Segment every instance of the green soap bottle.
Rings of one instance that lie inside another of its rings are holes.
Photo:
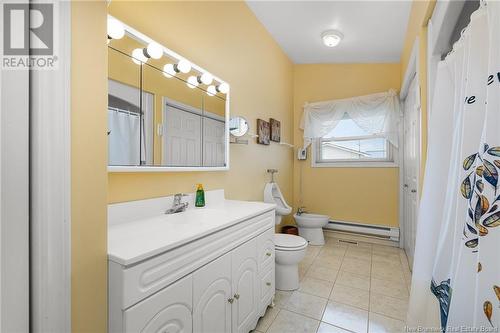
[[[195,206],[198,207],[204,207],[205,205],[205,198],[203,186],[202,184],[198,184],[196,193]]]

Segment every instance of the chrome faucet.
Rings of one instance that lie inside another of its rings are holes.
[[[304,213],[306,213],[305,207],[301,206],[302,207],[298,207],[297,211],[297,215],[299,215],[299,216],[303,214]]]
[[[189,196],[186,194],[178,193],[174,195],[173,205],[170,209],[166,210],[165,214],[173,214],[185,211],[189,205],[189,203],[185,202],[186,203],[181,203],[182,197]]]

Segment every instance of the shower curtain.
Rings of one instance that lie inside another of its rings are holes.
[[[428,143],[428,156],[420,209],[410,302],[407,323],[410,328],[422,327],[439,329],[449,332],[498,332],[500,325],[500,188],[499,184],[500,164],[500,1],[490,1],[472,14],[471,21],[449,55],[439,64],[434,95],[433,112],[430,123]]]
[[[138,114],[131,113],[124,111],[120,111],[113,109],[108,109],[108,165],[140,165],[140,118]]]

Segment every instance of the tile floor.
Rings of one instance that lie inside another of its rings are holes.
[[[398,248],[366,243],[350,244],[341,242],[334,238],[327,238],[326,246],[309,246],[305,257],[299,265],[300,289],[292,292],[276,291],[274,308],[268,308],[266,314],[259,321],[254,333],[341,333],[399,333],[404,331],[404,322],[408,306],[409,288],[411,277],[405,253]]]

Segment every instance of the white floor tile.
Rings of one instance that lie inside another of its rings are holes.
[[[370,289],[370,277],[359,275],[352,273],[344,271],[340,271],[337,280],[334,282],[337,284],[369,291]]]
[[[297,291],[295,291],[292,295],[289,300],[285,306],[285,309],[319,320],[320,320],[322,316],[327,303],[327,299],[304,293]]]
[[[328,324],[324,322],[321,322],[319,327],[317,333],[350,333],[350,331],[345,330],[341,328]]]
[[[371,282],[371,286],[370,291],[375,293],[393,297],[403,299],[408,299],[409,295],[407,287],[404,281],[397,282],[393,281],[383,280],[372,277]]]
[[[286,304],[290,298],[293,292],[291,291],[286,291],[276,290],[275,293],[274,302],[276,307],[281,308],[283,308]]]
[[[369,310],[369,291],[364,290],[345,286],[336,284],[333,289],[330,295],[331,300],[336,302],[352,306],[365,310]]]
[[[406,320],[407,313],[408,309],[408,299],[400,299],[374,293],[371,293],[370,298],[370,312],[374,312],[380,314],[396,319],[401,320]]]
[[[319,325],[319,321],[285,310],[281,310],[278,314],[276,318],[271,325],[267,332],[268,333],[315,333]]]
[[[360,275],[368,276],[368,278],[371,274],[371,265],[365,261],[363,260],[352,258],[346,257],[343,261],[341,266],[341,270]]]
[[[367,332],[368,316],[368,311],[363,310],[353,307],[339,303],[333,302],[329,302],[324,313],[322,321],[347,330],[358,333],[363,333]]]
[[[329,296],[333,286],[333,282],[328,281],[309,277],[307,277],[300,282],[300,286],[299,291],[305,293],[325,298]]]
[[[404,321],[399,320],[387,317],[376,313],[370,312],[369,315],[369,320],[368,333],[399,333],[404,332],[404,328],[405,324]]]
[[[338,268],[334,267],[330,267],[318,265],[313,264],[309,269],[306,274],[306,277],[310,277],[324,280],[328,281],[333,282],[336,280],[338,272]]]

